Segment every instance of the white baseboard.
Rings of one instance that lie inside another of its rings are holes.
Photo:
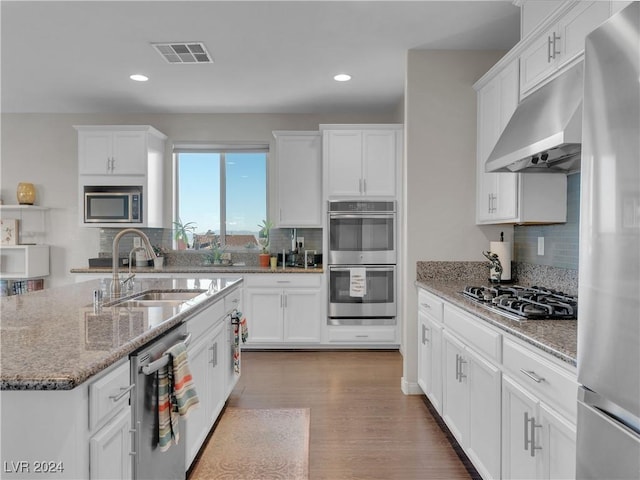
[[[401,383],[401,388],[402,392],[406,395],[420,395],[424,393],[420,387],[417,382],[409,382],[402,376]]]

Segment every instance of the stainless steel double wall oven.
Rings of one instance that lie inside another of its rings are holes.
[[[372,201],[343,200],[328,202],[329,246],[328,259],[329,281],[329,292],[328,321],[330,325],[394,325],[396,321],[396,227],[396,201]]]

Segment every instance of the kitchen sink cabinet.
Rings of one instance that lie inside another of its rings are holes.
[[[189,346],[188,351],[190,368],[194,384],[200,403],[200,407],[193,410],[186,420],[186,469],[188,469],[199,451],[222,408],[226,399],[225,364],[224,326],[223,322],[218,322],[217,326],[209,329]]]
[[[321,288],[320,281],[322,277],[318,275],[288,275],[278,274],[270,275],[249,275],[245,277],[246,311],[249,324],[249,338],[247,342],[248,347],[265,344],[270,345],[319,343],[321,339],[322,311]]]
[[[277,187],[270,189],[278,195],[274,200],[276,210],[274,215],[276,227],[322,227],[322,162],[321,151],[322,141],[320,132],[315,131],[273,131],[276,143]]]
[[[476,203],[476,224],[524,223],[531,222],[540,223],[557,223],[566,221],[566,176],[559,174],[551,174],[489,173],[485,172],[485,163],[518,105],[518,62],[516,58],[507,64],[490,78],[476,84],[478,121],[477,128]]]
[[[195,389],[201,405],[190,412],[186,420],[186,470],[190,467],[218,417],[235,382],[228,377],[233,368],[229,331],[231,326],[230,313],[240,305],[241,289],[238,288],[187,321],[187,330],[192,339],[187,351]]]
[[[402,149],[402,126],[397,125],[361,126],[353,125],[347,126],[321,125],[323,140],[322,151],[328,198],[351,197],[395,197],[398,191],[397,182]]]

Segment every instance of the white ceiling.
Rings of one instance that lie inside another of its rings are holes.
[[[1,32],[1,109],[3,113],[382,113],[395,109],[403,95],[407,51],[411,49],[508,50],[519,39],[519,9],[509,1],[267,1],[10,1],[0,1]],[[203,42],[215,60],[213,64],[169,64],[151,47],[152,42],[173,42],[190,41]],[[337,83],[331,78],[342,71],[353,75],[351,82]],[[130,81],[129,74],[143,73],[151,78],[143,83]]]

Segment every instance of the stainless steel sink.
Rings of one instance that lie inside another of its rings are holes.
[[[133,297],[115,302],[111,305],[126,307],[169,307],[178,306],[196,297],[207,290],[199,290],[179,291],[170,290],[162,291],[144,292]]]
[[[116,304],[115,306],[122,307],[175,307],[183,304],[188,300],[137,300],[133,299],[131,300],[125,300]]]
[[[153,301],[160,302],[164,301],[173,302],[177,301],[182,302],[189,300],[206,291],[204,290],[193,290],[189,291],[159,291],[143,293],[134,297],[129,301]]]

